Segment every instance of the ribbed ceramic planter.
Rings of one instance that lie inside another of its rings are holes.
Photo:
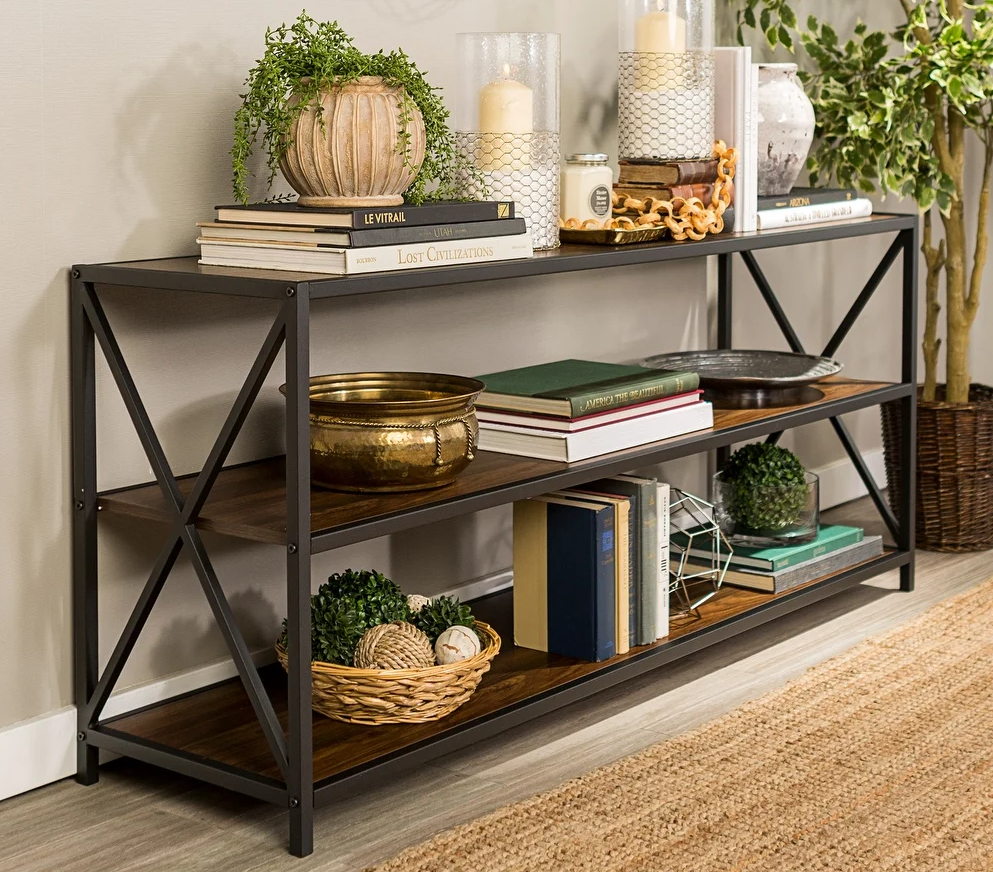
[[[292,144],[280,164],[284,177],[300,196],[299,205],[318,207],[369,207],[402,205],[404,195],[419,170],[425,156],[425,127],[420,111],[408,100],[406,131],[410,141],[404,143],[403,98],[402,89],[385,85],[381,77],[362,77],[355,81],[323,92],[317,98],[323,111],[324,125],[314,103],[297,116],[290,130]]]

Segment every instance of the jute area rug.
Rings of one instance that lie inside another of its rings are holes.
[[[377,867],[375,872],[600,872],[800,872],[993,870],[993,581],[933,608],[917,620],[815,668],[794,682],[703,727],[434,838]]]

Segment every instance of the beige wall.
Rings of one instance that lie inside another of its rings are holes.
[[[99,3],[5,0],[0,7],[0,151],[5,169],[0,221],[4,269],[0,275],[0,472],[4,498],[0,510],[0,635],[8,649],[0,670],[0,727],[71,703],[67,377],[67,266],[74,263],[195,253],[193,221],[210,217],[212,205],[229,200],[231,116],[246,72],[260,52],[264,28],[296,16],[301,3],[231,0],[156,4],[106,0]],[[577,354],[618,361],[706,341],[704,267],[700,263],[384,295],[315,307],[312,372],[401,368],[474,373]],[[563,32],[563,145],[570,150],[613,150],[614,5],[595,1],[481,4],[472,0],[327,0],[306,5],[315,17],[337,17],[366,50],[402,45],[449,92],[458,79],[453,34],[465,30],[553,30]],[[198,469],[268,326],[266,305],[134,290],[106,292],[106,306],[176,471]],[[345,566],[373,566],[392,574],[411,591],[437,592],[510,565],[506,510],[495,511],[326,555],[315,565],[314,580]],[[180,561],[123,678],[122,687],[224,656],[224,647],[188,564]],[[283,615],[282,552],[209,537],[208,544],[251,647],[268,647]],[[102,651],[106,657],[143,583],[162,537],[161,527],[107,518],[100,531]],[[99,370],[99,482],[104,489],[149,478],[149,469],[106,371]],[[231,459],[240,460],[279,451],[283,410],[276,374]]]
[[[296,16],[300,3],[227,0],[161,3],[6,0],[0,5],[0,149],[4,170],[0,247],[0,487],[0,632],[9,652],[0,665],[0,727],[71,703],[68,466],[67,266],[72,263],[195,253],[193,221],[209,217],[212,205],[228,200],[230,121],[245,73],[259,54],[264,28]],[[661,351],[703,346],[707,338],[704,267],[698,263],[393,294],[315,307],[312,372],[405,368],[474,373],[570,355],[626,360]],[[601,0],[506,0],[488,5],[472,0],[325,0],[306,5],[315,17],[337,17],[367,51],[401,44],[438,83],[451,91],[458,77],[452,35],[463,30],[555,30],[563,33],[563,148],[598,148],[615,153],[615,4]],[[107,308],[177,473],[198,469],[267,328],[267,306],[117,289],[105,295]],[[506,508],[325,555],[315,565],[314,580],[345,566],[373,566],[393,575],[410,591],[435,592],[508,567],[511,560]],[[810,347],[822,345],[886,247],[880,240],[759,255]],[[188,565],[182,559],[122,680],[122,687],[224,656],[225,650]],[[223,582],[252,648],[268,647],[283,613],[282,552],[208,537]],[[102,649],[106,657],[131,608],[164,534],[160,527],[107,518],[100,532]],[[99,372],[100,484],[106,488],[149,478],[149,470],[105,369]],[[898,374],[896,280],[888,283],[841,354],[855,375],[893,377]],[[242,460],[279,451],[282,413],[276,373],[231,458]],[[737,315],[740,345],[783,347],[747,278],[740,275]],[[831,435],[818,427],[804,436],[798,449],[812,467],[840,457]],[[878,444],[876,417],[866,414],[855,429],[867,448]],[[684,465],[680,474],[700,486],[700,466]]]

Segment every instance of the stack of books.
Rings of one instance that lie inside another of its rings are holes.
[[[577,360],[566,360],[479,376],[487,387],[476,402],[480,448],[488,451],[570,463],[714,427],[713,405],[702,400],[698,375],[690,372],[672,372],[632,366]]]
[[[619,161],[619,180],[614,186],[614,193],[620,197],[641,200],[649,198],[665,200],[697,198],[709,205],[713,201],[714,188],[718,175],[718,162],[714,160],[681,160],[664,162],[642,161]],[[734,189],[732,184],[732,206],[724,212],[725,232],[732,232],[735,220]]]
[[[515,645],[597,663],[669,635],[668,519],[669,515],[669,486],[652,479],[621,475],[579,487],[514,504],[514,633]]]
[[[524,219],[516,217],[514,202],[453,202],[385,208],[341,209],[303,207],[293,202],[218,206],[216,221],[199,223],[200,264],[347,275],[530,258],[534,253]]]
[[[775,197],[760,197],[758,203],[758,229],[766,230],[823,223],[834,221],[870,217],[873,212],[873,202],[853,189],[807,188],[794,188],[788,195]]]
[[[780,594],[807,583],[844,570],[879,556],[883,553],[882,537],[866,536],[861,528],[836,525],[822,527],[816,540],[808,543],[778,548],[754,548],[735,546],[730,566],[724,577],[724,584],[774,594]],[[710,568],[710,551],[690,550],[688,557],[689,572],[700,572]],[[684,546],[688,540],[685,532],[673,530],[670,542]],[[679,554],[675,552],[670,557],[679,561]]]

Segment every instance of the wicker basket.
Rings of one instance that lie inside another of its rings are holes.
[[[969,404],[949,404],[942,401],[919,402],[917,459],[918,469],[916,531],[918,547],[926,550],[946,552],[975,552],[993,548],[993,388],[976,384],[971,386]],[[890,504],[898,512],[901,500],[900,473],[900,449],[902,430],[900,401],[882,406],[883,433]]]
[[[406,723],[422,723],[437,720],[451,714],[471,697],[502,646],[500,637],[487,623],[475,622],[475,629],[482,643],[482,650],[476,656],[453,664],[414,669],[393,670],[363,669],[320,662],[312,662],[312,705],[314,710],[331,718],[349,723],[371,725]],[[284,669],[288,667],[288,656],[285,648],[278,642],[276,648],[278,658]]]

